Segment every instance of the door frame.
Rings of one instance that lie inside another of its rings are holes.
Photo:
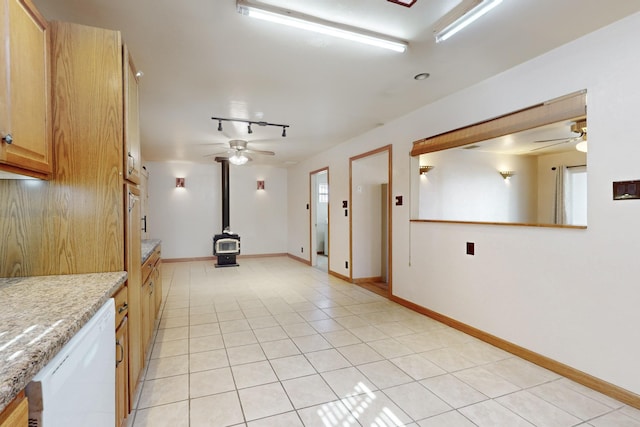
[[[314,199],[314,190],[313,186],[314,182],[313,177],[322,172],[326,171],[327,179],[327,184],[329,188],[329,199],[327,205],[328,212],[327,235],[327,246],[329,249],[329,253],[327,256],[328,265],[327,266],[327,272],[330,271],[330,258],[331,254],[330,245],[330,202],[331,198],[330,193],[330,177],[329,166],[328,166],[309,172],[309,250],[309,262],[311,266],[317,265],[317,258],[316,250],[313,245],[314,239],[313,240],[314,222],[314,207],[316,210],[318,201]],[[314,258],[316,262],[314,263]]]
[[[353,162],[371,156],[386,152],[388,155],[388,163],[387,167],[388,177],[387,182],[388,186],[387,197],[388,225],[387,229],[388,271],[388,280],[387,297],[393,295],[392,290],[393,277],[392,258],[392,187],[392,144],[391,144],[354,156],[349,159],[349,214],[349,279],[354,284],[353,273]]]

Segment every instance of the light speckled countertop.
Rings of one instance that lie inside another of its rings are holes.
[[[13,278],[0,278],[0,412],[27,384],[61,349],[114,293],[126,280],[126,272],[104,273]]]
[[[141,262],[144,263],[151,255],[156,248],[162,241],[158,239],[146,239],[141,241],[141,249],[142,253]]]

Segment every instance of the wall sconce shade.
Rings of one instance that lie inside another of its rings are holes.
[[[499,171],[500,175],[506,180],[510,179],[516,173],[513,171]]]
[[[176,178],[176,188],[185,188],[185,178]]]
[[[420,175],[425,175],[431,170],[435,167],[434,166],[426,165],[425,166],[421,166],[419,167],[419,171]]]
[[[258,180],[257,183],[257,190],[265,190],[265,181],[263,180]]]

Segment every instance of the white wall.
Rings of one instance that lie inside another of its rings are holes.
[[[536,157],[517,155],[510,155],[457,148],[421,155],[420,164],[435,166],[428,174],[420,176],[414,175],[413,179],[419,184],[419,188],[419,219],[467,221],[536,223],[537,187]],[[515,171],[515,175],[506,181],[498,171]]]
[[[212,237],[222,231],[221,196],[221,166],[217,163],[206,164],[182,162],[150,162],[146,165],[149,175],[148,236],[163,240],[163,258],[195,258],[212,256]],[[287,169],[253,166],[236,166],[230,165],[230,229],[241,235],[241,255],[286,253],[287,215]],[[175,188],[175,177],[185,177],[186,187],[182,189]],[[265,180],[265,190],[257,191],[257,180]]]
[[[308,218],[299,215],[309,192],[300,182],[308,182],[308,172],[329,165],[331,169],[331,270],[349,276],[342,264],[348,257],[348,224],[338,207],[348,196],[348,158],[393,142],[393,196],[405,195],[405,204],[392,208],[393,252],[393,291],[396,295],[512,342],[636,393],[640,393],[640,377],[637,362],[640,358],[640,288],[634,269],[640,249],[640,232],[637,227],[640,216],[640,201],[612,201],[612,181],[640,179],[640,134],[633,131],[640,115],[640,87],[637,83],[640,56],[635,54],[640,33],[640,14],[636,14],[467,89],[440,100],[299,164],[289,171],[289,216],[296,219],[289,227],[288,250],[293,253],[308,241]],[[419,173],[412,169],[409,154],[413,141],[497,116],[585,88],[588,92],[589,142],[588,207],[589,225],[586,230],[546,228],[410,222],[410,175]],[[476,256],[464,255],[467,241],[476,242]]]

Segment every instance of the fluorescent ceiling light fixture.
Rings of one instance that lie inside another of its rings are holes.
[[[288,10],[267,5],[257,5],[246,0],[237,0],[237,11],[243,15],[276,23],[327,35],[358,42],[369,45],[387,49],[402,53],[406,51],[408,43],[402,40],[393,38],[385,35],[350,26],[344,25]]]
[[[502,0],[473,0],[471,1],[463,1],[460,5],[456,7],[443,18],[444,22],[443,26],[435,32],[435,39],[437,43],[441,42],[446,40],[491,10],[502,2]]]

